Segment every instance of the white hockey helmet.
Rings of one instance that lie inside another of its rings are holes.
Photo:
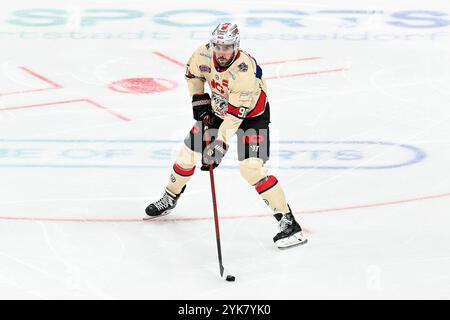
[[[210,40],[210,45],[213,50],[215,45],[233,45],[235,55],[239,49],[240,37],[238,27],[237,25],[228,22],[226,23],[222,23],[217,25],[217,26],[212,33]]]

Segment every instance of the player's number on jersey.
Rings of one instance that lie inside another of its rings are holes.
[[[240,107],[239,110],[238,116],[242,118],[245,118],[246,110],[246,108],[244,107]]]

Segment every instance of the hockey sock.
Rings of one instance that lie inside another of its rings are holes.
[[[274,214],[279,213],[287,213],[290,211],[288,206],[284,192],[277,180],[274,176],[270,175],[270,176],[264,178],[259,181],[255,186],[256,191],[257,191],[265,202],[272,210]]]
[[[184,168],[179,165],[175,162],[167,185],[167,190],[176,195],[180,194],[182,189],[187,183],[190,179],[194,173],[195,169],[195,165],[193,168]]]

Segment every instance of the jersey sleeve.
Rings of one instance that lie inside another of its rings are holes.
[[[229,114],[226,114],[223,121],[219,127],[218,134],[218,139],[223,141],[227,143],[229,139],[235,135],[241,124],[243,120]]]
[[[204,84],[206,79],[202,74],[199,69],[199,58],[200,60],[199,50],[197,50],[190,58],[187,63],[186,67],[186,71],[185,78],[187,82],[189,92],[191,96],[198,94],[204,93]]]

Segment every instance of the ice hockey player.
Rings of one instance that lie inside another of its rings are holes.
[[[306,243],[307,241],[286,200],[285,195],[277,179],[272,175],[268,175],[265,163],[269,158],[269,133],[270,113],[265,82],[262,77],[262,70],[253,57],[239,48],[240,38],[237,24],[223,23],[217,26],[212,33],[209,43],[203,45],[194,52],[188,62],[185,76],[192,99],[193,115],[196,122],[179,150],[163,197],[146,208],[146,220],[169,214],[176,205],[188,182],[194,173],[196,165],[201,162],[201,170],[208,171],[211,162],[216,169],[229,148],[228,142],[232,136],[237,135],[239,167],[241,176],[255,189],[272,211],[279,225],[279,233],[272,239],[277,247],[284,248]],[[203,89],[206,81],[210,86],[212,97]],[[209,145],[205,136],[210,137]],[[209,127],[205,135],[205,126]]]

